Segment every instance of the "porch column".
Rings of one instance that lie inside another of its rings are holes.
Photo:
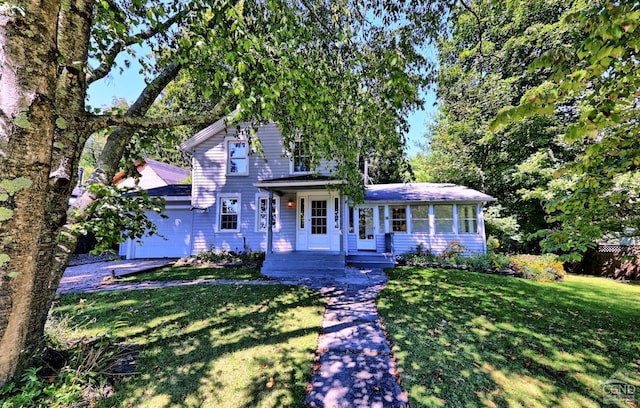
[[[272,215],[273,207],[273,191],[269,189],[269,194],[267,210],[267,254],[272,254],[272,240],[273,234]]]

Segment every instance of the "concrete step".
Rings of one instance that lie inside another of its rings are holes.
[[[391,268],[395,267],[395,261],[394,257],[390,254],[351,254],[347,256],[346,261],[347,264],[357,268],[367,269],[382,268]]]
[[[310,252],[290,252],[288,253],[274,253],[267,256],[264,262],[261,270],[262,274],[271,277],[282,277],[302,275],[309,276],[344,273],[344,269],[346,265],[344,253]]]

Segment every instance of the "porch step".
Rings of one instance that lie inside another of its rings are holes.
[[[387,268],[395,268],[395,260],[393,256],[389,253],[373,253],[371,254],[351,254],[347,256],[346,261],[347,264],[356,268],[365,269],[373,269],[378,268],[382,269]]]
[[[264,261],[261,271],[262,274],[269,277],[290,277],[309,276],[344,275],[345,265],[345,254],[337,252],[301,252],[275,253],[269,254]]]

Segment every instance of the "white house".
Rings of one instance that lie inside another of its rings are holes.
[[[194,254],[214,247],[237,251],[250,250],[267,252],[267,259],[272,254],[297,252],[326,252],[341,256],[359,253],[404,253],[421,246],[438,254],[455,239],[472,253],[482,253],[486,251],[482,204],[496,199],[477,191],[456,185],[423,183],[374,185],[367,186],[365,202],[353,206],[348,198],[340,195],[338,188],[343,181],[331,178],[327,167],[311,170],[303,145],[286,146],[275,123],[260,127],[255,135],[261,142],[263,155],[251,154],[247,139],[234,128],[226,128],[224,121],[219,121],[201,131],[180,146],[192,159],[191,230],[186,251]],[[155,254],[146,251],[146,257],[172,256],[160,246]]]

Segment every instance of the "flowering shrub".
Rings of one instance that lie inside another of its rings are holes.
[[[563,264],[559,259],[557,255],[551,254],[545,254],[543,255],[515,255],[510,257],[511,267],[514,271],[522,273],[524,278],[537,281],[552,281],[563,280],[566,275]]]

